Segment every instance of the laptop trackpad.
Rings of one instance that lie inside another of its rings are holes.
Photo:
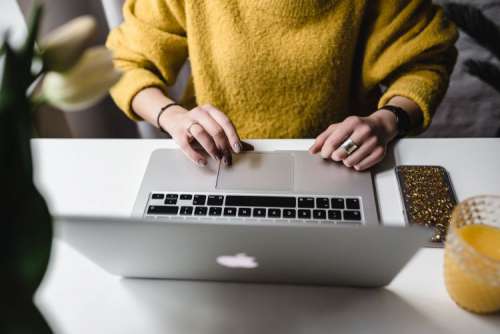
[[[221,166],[216,184],[216,189],[227,190],[271,191],[288,191],[293,190],[293,177],[294,157],[291,153],[281,152],[267,152],[263,153],[253,152],[249,152],[238,155],[233,155],[233,165],[230,167]]]

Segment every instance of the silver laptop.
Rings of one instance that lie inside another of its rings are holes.
[[[172,221],[74,217],[56,219],[55,228],[56,236],[64,240],[110,273],[125,277],[181,279],[244,282],[308,284],[365,287],[379,287],[387,285],[430,236],[430,231],[419,227],[362,226],[351,224],[319,224],[261,220],[249,223],[237,219],[220,222],[216,220],[212,222],[172,219]]]
[[[429,231],[416,227],[389,227],[378,224],[371,174],[354,172],[336,163],[324,161],[305,152],[285,151],[263,153],[253,152],[235,156],[233,167],[224,167],[212,160],[206,168],[197,167],[178,150],[157,150],[152,154],[139,192],[131,219],[93,218],[59,218],[56,224],[57,235],[72,245],[111,273],[126,277],[281,283],[340,285],[367,287],[379,287],[388,284],[429,236]]]
[[[228,167],[211,159],[207,167],[198,167],[190,161],[178,150],[161,149],[152,153],[133,210],[133,217],[164,221],[184,219],[199,221],[245,221],[249,223],[260,221],[333,224],[378,225],[378,220],[371,172],[357,172],[347,168],[341,164],[325,160],[303,151],[250,152],[233,156],[233,165]]]

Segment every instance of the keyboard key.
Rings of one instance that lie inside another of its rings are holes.
[[[245,196],[227,195],[225,205],[228,206],[254,207],[268,207],[273,208],[277,207],[296,208],[296,197],[274,196]]]
[[[177,203],[177,199],[169,198],[167,197],[165,200],[164,204],[169,205],[176,205]]]
[[[189,206],[182,206],[180,210],[180,215],[192,215],[193,211],[193,207]]]
[[[207,207],[199,206],[195,208],[194,214],[197,216],[203,216],[207,215],[207,211],[208,211]]]
[[[341,211],[339,210],[328,210],[328,219],[331,220],[341,220],[342,218]]]
[[[329,199],[327,198],[316,198],[316,207],[319,208],[324,208],[328,209],[330,207],[329,204]]]
[[[153,193],[155,194],[152,194],[152,199],[162,199],[164,198],[164,194],[157,193]]]
[[[180,199],[183,200],[190,200],[192,199],[192,195],[190,194],[182,194],[181,196],[180,194]]]
[[[224,210],[224,216],[236,216],[236,208],[232,207],[225,207]]]
[[[344,210],[343,212],[343,216],[344,220],[350,220],[357,221],[361,220],[361,212],[357,210]]]
[[[303,219],[310,219],[311,217],[311,210],[305,209],[299,209],[298,212],[298,218]]]
[[[193,205],[205,205],[206,197],[206,195],[195,195],[194,194]]]
[[[359,199],[355,198],[347,198],[346,201],[346,208],[348,209],[355,210],[359,210],[360,208],[360,204]]]
[[[279,209],[268,209],[268,217],[271,218],[280,218],[281,216],[281,210]]]
[[[254,208],[253,211],[253,216],[256,217],[265,217],[266,215],[266,209],[262,208]]]
[[[296,210],[294,209],[284,209],[283,212],[283,217],[286,218],[290,218],[288,219],[295,218],[296,218]]]
[[[178,195],[176,194],[168,194],[167,193],[166,198],[175,199],[179,198],[178,197]]]
[[[331,207],[334,209],[343,209],[345,208],[344,199],[342,198],[332,198],[331,201]]]
[[[314,198],[310,197],[299,197],[298,200],[298,207],[301,208],[314,208]]]
[[[221,216],[222,212],[222,207],[210,207],[209,212],[209,216]]]
[[[149,206],[148,210],[148,214],[153,215],[177,215],[179,208],[176,206]]]
[[[224,197],[221,195],[210,195],[208,196],[207,205],[212,206],[222,206],[223,204]]]
[[[326,210],[313,210],[313,218],[316,219],[326,219]]]
[[[243,217],[249,217],[251,214],[251,209],[249,208],[239,208],[238,212],[238,216]]]

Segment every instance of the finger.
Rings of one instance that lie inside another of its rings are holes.
[[[229,118],[222,112],[214,107],[210,105],[206,105],[202,107],[202,108],[208,111],[210,115],[222,128],[226,136],[229,141],[230,146],[235,153],[239,153],[243,150],[241,141],[233,124]]]
[[[321,156],[325,159],[331,158],[334,151],[337,150],[340,145],[352,134],[353,128],[346,124],[342,123],[341,125],[337,126],[331,134],[326,140],[321,150]],[[340,161],[339,159],[334,161]]]
[[[370,153],[371,154],[353,167],[358,171],[363,171],[373,166],[382,160],[384,156],[385,152],[385,148],[381,146],[379,146]]]
[[[184,154],[192,161],[196,164],[202,167],[206,166],[207,165],[207,161],[205,157],[199,152],[194,149],[191,145],[189,141],[187,136],[175,136],[174,139],[177,143],[181,149]]]
[[[220,160],[220,153],[217,147],[212,138],[205,130],[201,125],[197,124],[193,124],[189,130],[190,133],[194,138],[209,155],[216,160]]]
[[[199,108],[193,114],[194,119],[209,133],[216,145],[220,153],[221,153],[224,164],[229,165],[231,162],[231,150],[229,142],[223,129],[210,115],[206,110]]]
[[[358,146],[358,149],[363,145],[364,141],[372,135],[371,127],[366,124],[359,124],[354,130],[352,134],[349,138],[354,142],[354,144]],[[348,152],[344,149],[342,147],[338,147],[332,154],[332,160],[337,161],[342,161],[349,156]],[[340,146],[343,144],[341,142]]]
[[[364,141],[362,145],[353,153],[343,160],[344,165],[348,167],[352,167],[352,166],[356,165],[364,159],[377,147],[378,141],[377,137],[373,136]]]
[[[318,135],[313,144],[309,149],[310,154],[317,154],[321,149],[325,142],[325,141],[334,129],[336,125],[332,124],[324,131],[319,135]]]

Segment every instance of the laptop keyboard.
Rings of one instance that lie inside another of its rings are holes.
[[[336,223],[362,224],[363,220],[361,197],[333,197],[310,195],[286,196],[219,194],[181,193],[152,192],[150,196],[145,214],[145,218],[165,220],[184,218],[210,218],[275,220],[299,222]]]

